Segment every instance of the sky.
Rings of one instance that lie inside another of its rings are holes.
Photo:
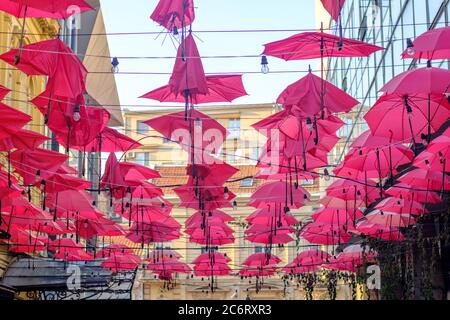
[[[193,26],[193,30],[201,56],[246,55],[260,55],[263,50],[263,44],[290,36],[297,32],[233,33],[202,33],[197,31],[213,30],[296,29],[311,29],[316,27],[315,14],[315,0],[195,0],[196,16]],[[152,34],[139,35],[108,35],[111,56],[124,57],[174,57],[170,59],[129,59],[119,58],[119,72],[156,72],[171,73],[177,49],[170,39],[163,34],[158,35]],[[203,59],[205,73],[240,72],[256,71],[258,74],[244,75],[244,84],[249,95],[235,100],[234,104],[261,103],[273,103],[284,88],[305,75],[304,73],[266,74],[259,73],[261,58]],[[107,33],[160,32],[164,29],[149,18],[159,0],[101,0]],[[170,75],[118,75],[116,77],[121,103],[125,108],[135,109],[131,106],[162,106],[155,101],[137,98],[141,95],[168,83]],[[269,57],[269,66],[271,70],[307,70],[310,63],[315,70],[316,66],[314,61],[285,61]]]

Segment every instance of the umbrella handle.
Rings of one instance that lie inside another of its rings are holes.
[[[25,34],[25,29],[26,19],[28,8],[28,6],[25,6],[24,13],[24,15],[22,25],[21,35],[19,44],[18,53],[15,57],[15,59],[14,64],[17,65],[20,63],[22,53],[23,45]]]

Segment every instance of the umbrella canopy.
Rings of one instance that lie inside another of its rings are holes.
[[[259,253],[256,253],[251,255],[242,263],[244,266],[253,267],[272,265],[276,265],[280,263],[281,259],[273,254],[262,252]]]
[[[412,44],[412,48],[408,48],[401,56],[405,59],[420,59],[433,60],[450,59],[450,27],[446,27],[438,28],[427,31],[415,39]]]
[[[436,204],[442,201],[438,194],[430,190],[419,190],[415,188],[410,185],[403,183],[398,183],[386,190],[386,194],[396,198],[404,199],[408,201],[431,203]]]
[[[367,57],[373,53],[384,49],[380,47],[360,41],[344,38],[342,39],[338,36],[321,32],[304,32],[284,39],[266,44],[263,54],[286,60],[295,60],[314,59],[324,57]]]
[[[373,202],[378,196],[376,184],[373,182],[369,181],[366,183],[363,181],[354,181],[346,179],[336,179],[333,183],[326,188],[326,192],[327,196],[337,198],[344,200],[367,200],[368,203]]]
[[[16,171],[22,176],[26,185],[30,185],[47,178],[56,173],[57,169],[68,159],[68,156],[60,153],[44,149],[38,148],[33,150],[17,150],[10,154],[9,158]]]
[[[196,257],[192,263],[198,265],[202,264],[215,263],[221,263],[225,264],[231,261],[231,260],[226,254],[218,252],[206,252]]]
[[[19,53],[19,49],[13,49],[1,55],[0,59],[11,65],[16,67],[28,75],[45,75],[49,77],[47,85],[47,90],[54,96],[71,98],[75,99],[81,95],[86,91],[85,83],[88,72],[76,54],[65,44],[59,38],[34,43],[23,47],[23,50],[20,61],[17,65],[15,64],[16,58]],[[58,1],[51,1],[55,3],[62,3]]]
[[[192,94],[190,100],[195,105],[208,103],[231,102],[238,98],[248,95],[244,87],[242,80],[242,75],[210,75],[206,77],[206,81],[208,90],[208,94]],[[185,96],[179,94],[177,95],[172,92],[170,86],[168,85],[154,90],[140,97],[143,98],[164,102],[185,103]]]
[[[376,104],[372,107],[364,117],[367,122],[372,133],[377,136],[382,136],[409,143],[411,139],[419,137],[423,134],[433,133],[440,129],[440,128],[450,116],[450,105],[444,95],[433,95],[429,96],[417,95],[413,97],[400,97],[396,95],[385,95],[378,100]],[[391,125],[394,120],[397,126]]]
[[[361,172],[364,172],[367,178],[383,178],[389,175],[394,175],[397,171],[397,167],[410,163],[414,156],[412,150],[402,145],[398,145],[390,146],[388,147],[372,149],[374,148],[366,148],[352,149],[345,157],[343,163],[343,167],[357,170]]]
[[[83,179],[65,174],[60,174],[58,173],[53,175],[46,179],[40,181],[35,185],[40,187],[47,193],[54,193],[61,192],[67,190],[83,190],[88,188],[91,186],[91,182],[87,181]]]
[[[390,212],[385,212],[377,209],[369,213],[366,217],[367,222],[374,224],[382,225],[382,226],[390,228],[394,227],[401,228],[406,228],[416,223],[415,219],[409,214],[401,214]]]
[[[321,208],[312,215],[312,219],[316,222],[326,223],[332,225],[343,226],[353,224],[358,220],[362,219],[364,216],[360,210],[356,209],[347,210],[343,209],[329,208]]]
[[[112,244],[110,245],[105,247],[96,253],[98,257],[109,257],[114,254],[119,255],[119,254],[126,255],[130,255],[134,254],[134,250],[127,246],[123,244]]]
[[[111,271],[115,273],[126,271],[134,270],[140,265],[141,261],[140,257],[136,255],[130,255],[114,254],[101,263],[102,267]]]
[[[19,18],[23,18],[27,17],[34,18],[43,18],[66,19],[72,15],[87,11],[93,10],[95,9],[83,0],[4,0],[0,6],[0,10],[6,12]]]
[[[416,169],[403,174],[398,180],[401,182],[405,183],[423,191],[444,190],[450,190],[450,177],[446,175],[441,172],[434,171],[430,169]]]
[[[329,245],[340,244],[345,244],[351,239],[351,235],[347,232],[353,230],[352,225],[345,226],[345,230],[343,225],[333,224],[329,224],[318,222],[314,222],[305,226],[301,231],[300,236],[309,242],[315,244]]]
[[[257,188],[254,193],[250,196],[252,206],[260,207],[261,205],[266,206],[266,204],[275,203],[285,203],[287,196],[292,197],[294,203],[299,205],[303,205],[310,199],[310,195],[307,190],[300,186],[297,188],[293,188],[293,190],[289,190],[289,185],[287,182],[280,181],[276,182],[270,182],[263,185]]]
[[[407,71],[402,73],[395,77],[378,91],[388,94],[396,94],[401,96],[423,94],[441,94],[450,92],[450,70],[428,67],[426,68],[420,68]]]
[[[171,78],[170,77],[169,85],[171,92],[177,96],[181,95],[188,99],[190,95],[204,95],[208,94],[208,88],[201,58],[194,39],[193,35],[189,34],[185,39],[182,44],[180,44]]]
[[[2,100],[5,96],[9,94],[11,90],[1,85],[0,86],[0,100]]]
[[[286,107],[292,107],[310,117],[314,116],[322,111],[322,106],[332,112],[348,112],[355,106],[359,104],[359,102],[337,87],[310,72],[307,76],[288,86],[277,99],[277,103],[278,103]],[[323,97],[323,106],[322,103],[322,95]]]
[[[309,250],[301,252],[297,256],[293,261],[293,263],[299,264],[303,266],[309,266],[320,265],[330,260],[332,256],[328,253],[322,250],[316,249],[312,249],[314,250]]]
[[[190,179],[186,185],[179,187],[173,189],[180,199],[181,201],[180,205],[189,208],[200,210],[200,206],[204,209],[209,211],[222,208],[232,208],[231,202],[236,196],[233,192],[229,191],[226,193],[224,192],[224,188],[219,186],[211,186],[207,188],[200,188],[201,197],[200,198],[196,191],[197,188],[194,182]]]
[[[173,31],[191,25],[195,18],[195,9],[193,0],[160,0],[157,5],[150,18],[154,21],[168,30]]]
[[[395,197],[389,197],[376,204],[374,208],[384,212],[389,212],[403,214],[421,215],[429,212],[422,203],[414,201],[410,201],[405,199],[393,198]]]
[[[114,129],[107,127],[105,127],[98,135],[95,139],[85,146],[84,149],[89,151],[100,152],[127,152],[141,147],[143,145],[136,141]]]
[[[28,115],[8,106],[0,102],[0,112],[2,116],[2,121],[0,124],[0,139],[4,139],[4,138],[13,136],[23,127],[33,119]]]
[[[345,0],[321,0],[323,6],[326,10],[336,22],[340,19],[339,18],[341,11],[345,3]]]
[[[446,149],[437,152],[437,153],[425,151],[415,158],[413,165],[415,167],[425,169],[431,169],[435,171],[448,172],[449,170],[450,155]],[[445,151],[445,156],[443,155]],[[447,148],[448,150],[448,145]]]
[[[21,129],[13,135],[9,137],[5,137],[4,139],[0,140],[0,151],[8,151],[12,149],[35,149],[39,147],[44,142],[51,139],[48,137],[33,131]]]
[[[404,240],[404,237],[397,227],[393,226],[388,226],[377,224],[371,223],[367,221],[363,221],[358,223],[355,230],[351,232],[360,235],[365,235],[372,238],[381,239],[389,241],[400,241]]]

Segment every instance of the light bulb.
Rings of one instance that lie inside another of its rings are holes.
[[[411,39],[409,37],[407,40],[407,54],[410,56],[414,56],[416,52],[414,46],[414,45]]]
[[[262,56],[261,59],[261,72],[264,74],[268,74],[270,70],[268,64],[268,60],[266,56]]]
[[[73,120],[76,122],[80,121],[81,117],[80,112],[80,107],[77,103],[74,108],[73,116]]]
[[[224,190],[224,199],[227,200],[229,199],[229,191],[228,187],[225,187]]]
[[[200,118],[196,118],[195,120],[194,127],[195,125],[195,130],[197,133],[201,132],[202,126],[202,120]]]
[[[119,67],[118,69],[119,63],[118,59],[119,58],[115,57],[113,58],[111,63],[112,67],[111,69],[112,73],[118,73],[119,71]]]
[[[331,177],[330,177],[328,169],[325,168],[324,171],[324,180],[326,181],[330,181]]]

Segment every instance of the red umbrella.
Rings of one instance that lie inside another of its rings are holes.
[[[72,15],[87,11],[94,10],[86,1],[82,0],[4,0],[0,6],[0,10],[4,11],[19,18],[43,18],[66,19]]]
[[[359,102],[337,87],[310,72],[307,76],[292,84],[285,89],[277,99],[277,103],[278,103],[286,107],[290,107],[294,106],[308,117],[312,117],[323,110],[322,106],[332,112],[348,112],[355,106],[359,104]]]
[[[129,255],[134,254],[134,250],[127,246],[123,244],[112,244],[108,246],[103,248],[99,251],[97,252],[97,256],[100,257],[109,257],[113,255],[113,254],[120,255],[118,254]]]
[[[402,96],[408,95],[406,96],[421,94],[437,94],[437,95],[450,92],[450,70],[428,67],[426,68],[420,68],[407,71],[402,73],[395,77],[380,89],[379,91],[387,94],[396,94]]]
[[[405,51],[402,56],[405,60],[406,58],[413,59],[413,58],[418,59],[434,60],[449,59],[450,57],[450,27],[443,27],[430,30],[422,34],[413,41],[415,42],[408,43],[408,47]]]
[[[368,261],[373,261],[378,255],[378,253],[374,250],[369,247],[363,246],[358,244],[356,245],[351,245],[345,248],[342,252],[338,254],[337,259],[339,261],[350,261],[355,262],[358,264],[362,264],[365,257]]]
[[[383,239],[389,241],[402,241],[404,238],[403,234],[395,227],[388,227],[378,224],[374,224],[367,221],[362,221],[356,226],[356,230],[352,231],[354,233],[361,235],[361,234],[373,238]]]
[[[195,11],[194,4],[193,0],[160,0],[150,18],[165,28],[170,31],[178,32],[178,30],[191,25],[195,18]]]
[[[2,116],[2,121],[0,125],[0,139],[3,139],[7,137],[10,137],[18,132],[23,127],[33,119],[28,115],[8,106],[0,102],[0,112]]]
[[[18,196],[23,190],[23,189],[18,183],[17,179],[10,173],[8,173],[0,169],[0,199],[2,199],[8,197],[12,198]],[[1,208],[0,206],[0,210],[1,212]]]
[[[35,184],[43,189],[45,193],[54,193],[61,192],[67,190],[83,190],[88,188],[91,186],[91,182],[85,180],[80,178],[71,176],[66,174],[59,174],[57,173],[44,180],[38,182]]]
[[[0,141],[0,151],[8,151],[12,149],[33,149],[37,148],[46,141],[50,140],[50,138],[33,131],[22,129],[13,135],[5,138]]]
[[[301,231],[300,236],[302,237],[310,243],[327,245],[342,244],[346,243],[351,239],[351,235],[347,232],[353,230],[352,225],[345,226],[343,225],[321,223],[319,222],[314,222],[305,226]]]
[[[433,133],[438,130],[450,116],[450,105],[444,95],[435,95],[427,96],[419,95],[412,97],[400,97],[396,95],[385,95],[379,99],[375,105],[368,112],[364,117],[368,124],[372,133],[377,136],[383,136],[406,143],[412,139],[414,143],[417,137],[421,137],[422,134],[426,135],[430,132]],[[392,125],[395,120],[396,126]]]
[[[45,75],[49,77],[47,85],[47,90],[51,93],[51,97],[64,97],[76,99],[86,91],[85,84],[88,71],[86,69],[75,53],[59,39],[52,39],[31,44],[24,47],[21,55],[20,62],[16,64],[20,49],[14,49],[7,52],[0,56],[0,59],[11,65],[16,67],[28,75]]]
[[[126,271],[130,271],[134,270],[139,266],[141,262],[141,258],[136,255],[129,255],[117,254],[117,255],[113,253],[113,255],[105,260],[100,265],[104,268],[111,271],[111,272],[116,273]]]
[[[210,75],[206,77],[206,81],[208,90],[208,94],[192,94],[191,100],[194,105],[210,103],[227,102],[231,102],[236,99],[243,96],[248,95],[244,87],[242,80],[242,75]],[[140,97],[143,98],[164,102],[185,103],[185,97],[180,94],[177,95],[172,92],[169,85],[167,85],[154,90]]]
[[[315,212],[312,216],[312,218],[315,222],[331,224],[331,225],[346,226],[350,224],[356,224],[355,222],[363,218],[364,217],[363,213],[359,210],[349,210],[333,208],[321,208]]]
[[[200,228],[191,229],[187,229],[185,232],[190,235],[189,237],[189,241],[195,243],[206,245],[222,245],[231,244],[235,242],[235,237],[231,234],[235,231],[225,225],[220,226],[208,226],[204,231]]]
[[[422,189],[419,191],[423,191],[430,190],[428,191],[439,190],[450,190],[450,179],[445,173],[434,171],[430,169],[416,169],[403,174],[398,180],[402,182],[412,186],[415,188]]]
[[[345,0],[321,0],[322,4],[326,10],[336,22],[338,22],[341,12],[342,9],[345,3]]]
[[[365,203],[362,199],[356,200],[346,200],[339,198],[327,196],[322,197],[319,202],[324,206],[329,208],[340,209],[350,210],[350,209],[354,210],[360,207],[364,207]]]
[[[330,260],[332,256],[328,253],[322,250],[316,249],[312,249],[314,250],[309,250],[301,252],[297,256],[293,261],[295,263],[299,263],[299,264],[308,266],[309,265],[320,265]]]
[[[231,202],[236,196],[233,192],[227,190],[223,187],[217,186],[209,186],[205,188],[199,188],[191,178],[190,178],[187,184],[183,186],[179,187],[173,189],[180,199],[181,201],[180,205],[189,208],[200,210],[200,206],[205,210],[213,210],[223,208],[228,208],[232,207]]]
[[[197,148],[193,151],[201,154],[206,153],[202,148],[211,148],[210,144],[214,144],[217,149],[220,148],[228,133],[225,127],[224,127],[216,120],[196,110],[190,110],[190,119],[195,121],[195,128],[191,128],[190,122],[184,120],[184,113],[182,112],[174,113],[149,120],[144,122],[155,130],[162,134],[165,138],[173,140],[181,143],[181,147],[188,152],[192,152],[192,139],[193,141],[193,146]],[[205,141],[206,139],[207,133],[214,133],[217,137],[211,137],[211,141]]]
[[[390,144],[388,148],[365,148],[353,149],[348,153],[344,159],[343,166],[347,168],[354,169],[365,173],[368,178],[377,178],[381,179],[390,175],[393,176],[397,171],[398,167],[409,163],[412,161],[414,154],[410,149],[401,145],[397,145],[391,146]]]
[[[310,196],[309,192],[299,185],[298,188],[289,188],[289,183],[280,181],[278,182],[270,182],[263,185],[257,188],[251,196],[252,206],[259,207],[263,206],[265,208],[266,204],[275,203],[283,203],[287,202],[288,195],[291,200],[291,204],[296,204],[296,207],[303,206],[305,202],[309,200]]]
[[[417,156],[413,163],[414,167],[425,169],[431,169],[435,171],[445,172],[449,171],[447,163],[449,163],[450,159],[450,155],[448,154],[447,150],[441,150],[444,151],[446,156],[443,156],[443,152],[439,151],[436,153],[426,151],[422,152],[419,156]]]
[[[429,212],[422,203],[417,202],[398,198],[389,197],[376,204],[374,208],[384,212],[388,212],[395,213],[404,214],[421,215]]]
[[[47,178],[56,173],[57,169],[69,158],[66,155],[56,152],[39,148],[32,150],[17,150],[10,154],[9,158],[16,171],[22,176],[26,185],[30,185]]]
[[[371,212],[366,216],[366,220],[370,223],[377,224],[390,228],[395,227],[402,228],[406,228],[416,223],[415,219],[409,214],[401,214],[389,212],[385,212],[377,209]]]
[[[110,119],[110,114],[104,107],[97,107],[85,106],[82,99],[78,102],[72,99],[53,100],[48,90],[31,100],[46,118],[46,124],[57,137],[58,141],[67,148],[74,148],[80,150],[86,150],[87,145],[93,141],[103,131]]]
[[[258,277],[256,278],[263,277],[267,277],[272,276],[276,273],[277,267],[271,266],[264,266],[262,267],[258,267],[252,268],[248,267],[240,270],[238,274],[242,277]],[[259,285],[258,283],[257,288]]]
[[[285,244],[290,242],[294,240],[288,233],[293,233],[295,229],[291,228],[279,229],[275,231],[274,228],[268,227],[261,225],[253,225],[250,229],[246,230],[248,234],[245,239],[253,243],[268,244],[268,245],[279,244]]]
[[[286,60],[293,60],[314,59],[324,57],[366,57],[377,51],[383,50],[383,48],[370,44],[361,41],[344,38],[342,39],[338,36],[321,32],[304,32],[285,39],[266,44],[263,54],[272,56]]]
[[[7,95],[8,95],[11,90],[1,85],[0,86],[0,100],[1,100]]]
[[[291,262],[293,263],[287,264],[283,269],[282,267],[282,271],[288,274],[295,275],[310,273],[314,273],[320,270],[320,265],[304,266],[299,264],[295,262]]]
[[[225,264],[231,261],[231,259],[225,254],[218,252],[207,252],[200,255],[196,258],[194,260],[192,263],[198,265],[213,262]]]
[[[85,146],[85,150],[97,152],[127,152],[131,150],[136,149],[142,146],[142,144],[121,133],[114,129],[107,127],[105,127],[99,134],[95,139]]]
[[[208,87],[202,62],[193,35],[189,34],[185,39],[178,49],[177,56],[171,78],[170,77],[169,85],[171,92],[177,96],[181,95],[188,101],[190,95],[204,95],[208,94]]]
[[[12,252],[25,253],[35,253],[40,252],[45,250],[45,244],[47,241],[46,237],[32,235],[30,232],[22,229],[14,229],[10,231],[11,237],[8,241],[13,244],[8,250]]]
[[[284,213],[284,209],[283,211],[280,205],[277,211],[276,205],[274,210],[270,210],[270,205],[269,208],[264,208],[256,210],[255,212],[245,218],[247,221],[252,224],[266,225],[270,225],[271,221],[277,221],[279,225],[295,225],[299,224],[298,220],[292,215],[288,213]]]
[[[175,260],[168,260],[162,259],[157,262],[152,261],[152,258],[149,263],[146,267],[146,269],[151,271],[159,276],[160,279],[165,280],[172,280],[173,273],[188,273],[192,271],[192,270],[187,264],[180,261]]]
[[[76,234],[84,239],[88,240],[96,236],[122,236],[125,234],[125,230],[119,225],[108,219],[104,218],[97,219],[99,220],[95,221],[87,219],[77,219],[76,224]]]
[[[345,200],[366,200],[366,204],[373,202],[378,196],[376,184],[370,181],[367,182],[367,184],[363,181],[353,181],[346,179],[336,179],[333,183],[326,188],[326,192],[327,196],[338,198]]]
[[[201,211],[198,211],[192,215],[186,220],[185,225],[187,226],[191,224],[192,223],[196,223],[200,221],[202,221],[206,219],[210,220],[213,219],[218,219],[224,222],[230,222],[235,220],[235,218],[224,212],[220,210],[213,210],[205,213]]]
[[[436,204],[442,201],[437,193],[427,190],[417,190],[411,186],[407,184],[403,183],[398,183],[386,190],[386,194],[394,197],[411,201],[430,203]]]
[[[244,266],[253,267],[257,266],[274,265],[278,264],[282,261],[281,260],[280,258],[272,254],[263,252],[259,252],[261,253],[256,253],[251,255],[242,263]]]
[[[194,266],[194,274],[197,276],[208,276],[206,277],[224,276],[228,275],[231,273],[231,269],[227,264],[215,262],[214,264],[204,263],[197,265]]]
[[[48,206],[58,211],[60,210],[64,212],[90,212],[95,211],[94,203],[92,196],[85,191],[79,190],[65,190],[67,191],[58,192],[55,194],[51,194],[47,195]]]

